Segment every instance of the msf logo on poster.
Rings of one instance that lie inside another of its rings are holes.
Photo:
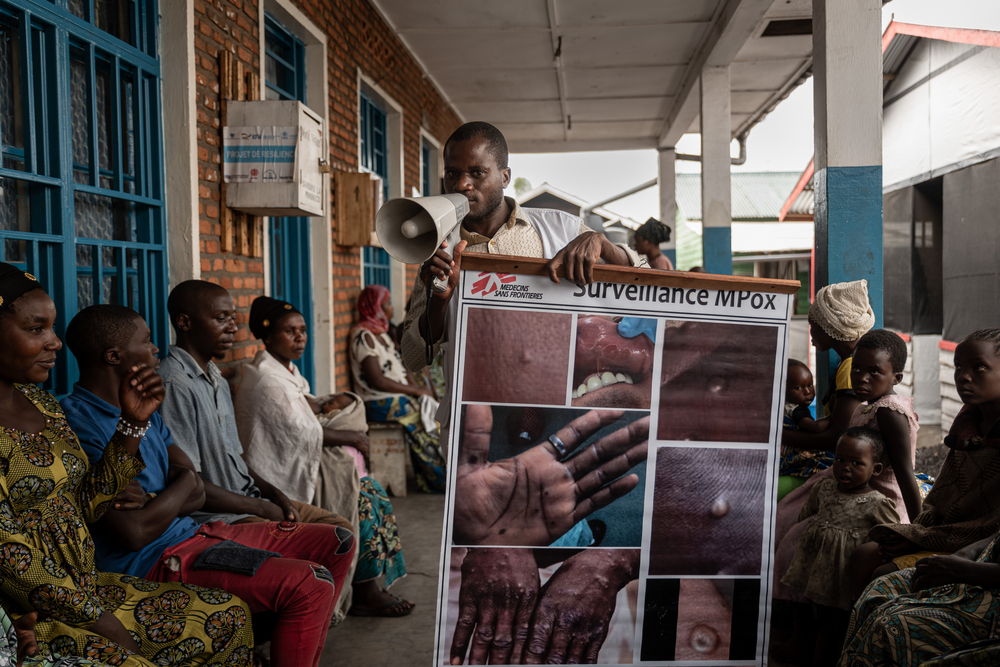
[[[543,298],[541,293],[531,291],[527,285],[518,284],[516,275],[500,273],[482,272],[473,283],[471,291],[472,296],[488,296],[492,294],[494,298],[517,299],[526,299],[539,300]]]
[[[480,296],[487,296],[498,290],[504,285],[516,282],[516,275],[512,274],[481,272],[473,284],[471,291],[472,295]]]

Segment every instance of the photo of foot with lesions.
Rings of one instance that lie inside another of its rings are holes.
[[[656,337],[657,319],[596,315],[579,315],[577,319],[571,402],[573,406],[631,409],[649,409],[652,381],[653,355]]]
[[[641,540],[649,419],[645,413],[608,410],[543,409],[471,404],[463,406],[455,486],[452,543],[458,545],[587,547],[591,546],[640,546]]]
[[[659,416],[656,436],[660,440],[765,443],[770,437],[776,351],[779,331],[777,327],[712,322],[668,321],[664,325],[660,379]]]

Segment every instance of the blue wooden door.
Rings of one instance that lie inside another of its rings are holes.
[[[270,290],[272,296],[292,303],[302,312],[308,327],[313,326],[313,305],[310,219],[306,217],[271,217],[270,222]],[[267,99],[296,100],[306,103],[304,44],[270,15],[265,15],[265,85]],[[295,362],[303,376],[313,385],[315,377],[315,350],[311,330],[309,342],[301,358]]]

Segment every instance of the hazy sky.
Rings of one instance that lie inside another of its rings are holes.
[[[513,154],[509,160],[513,178],[526,177],[535,187],[545,182],[588,201],[599,201],[657,176],[656,152],[651,150],[544,154]],[[768,116],[753,129],[747,139],[747,162],[733,171],[802,171],[813,155],[812,84],[811,79],[798,88]],[[1000,30],[1000,0],[892,0],[883,7],[883,28],[891,20],[929,25]],[[658,190],[654,187],[609,205],[610,210],[641,220],[659,215]],[[678,142],[677,151],[700,154],[699,135],[686,135]],[[699,163],[678,161],[677,168],[679,172],[698,172]]]

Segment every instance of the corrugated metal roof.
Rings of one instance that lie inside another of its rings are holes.
[[[799,172],[732,172],[731,177],[732,189],[732,220],[737,221],[777,221],[781,209],[789,193],[799,178]],[[677,203],[686,220],[701,220],[701,185],[700,174],[694,173],[677,174]]]

